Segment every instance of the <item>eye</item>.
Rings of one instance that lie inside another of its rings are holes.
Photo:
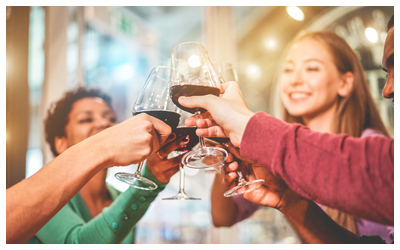
[[[286,68],[286,66],[283,70],[284,73],[290,73],[294,70],[291,68]]]
[[[80,119],[78,122],[79,123],[89,123],[93,121],[93,119],[89,117],[89,118]]]
[[[313,72],[318,71],[319,71],[319,68],[318,67],[314,67],[310,66],[311,67],[307,67],[307,71],[315,71]]]
[[[116,123],[116,117],[110,117],[110,120],[109,118],[110,122],[115,123]]]

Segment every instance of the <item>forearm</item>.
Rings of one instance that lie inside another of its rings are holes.
[[[237,211],[237,208],[233,198],[231,197],[224,197],[224,192],[229,189],[222,182],[223,178],[223,174],[216,174],[215,177],[211,193],[211,213],[214,226],[219,227],[227,227],[232,226],[235,222],[236,215]]]
[[[107,166],[106,159],[99,155],[95,145],[91,145],[90,140],[76,145],[70,148],[45,166],[30,178],[26,179],[6,190],[6,243],[24,243],[30,238],[58,212],[83,186],[92,177],[99,171]]]
[[[157,196],[165,187],[167,183],[162,183],[156,179],[146,167],[142,171],[142,175],[158,185],[158,189],[150,191],[138,189],[130,187],[123,193],[118,196],[109,207],[104,208],[101,214],[98,215],[83,226],[75,227],[72,232],[68,234],[68,238],[66,239],[66,243],[93,244],[112,244],[121,243],[132,230],[133,228],[143,216],[151,204]]]
[[[360,217],[381,223],[393,225],[394,217],[394,139],[378,136],[359,139],[344,135],[336,135],[319,133],[311,131],[305,127],[298,124],[288,124],[270,116],[264,113],[258,113],[250,120],[242,139],[241,152],[243,156],[269,169],[276,175],[283,179],[292,190],[306,198]]]
[[[287,190],[282,199],[282,203],[287,204],[279,210],[285,215],[294,228],[306,243],[317,244],[321,244],[326,243],[331,244],[335,243],[342,244],[358,243],[359,237],[342,227],[341,227],[335,222],[317,205],[312,201],[303,198],[291,190]]]

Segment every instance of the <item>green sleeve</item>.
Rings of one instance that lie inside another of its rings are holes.
[[[158,181],[145,166],[142,171],[143,176],[153,181],[158,185],[158,189],[150,191],[138,189],[130,187],[124,192],[116,198],[110,206],[103,209],[102,213],[97,216],[86,223],[79,215],[75,213],[71,206],[68,204],[61,209],[36,235],[43,243],[59,244],[62,243],[87,243],[92,244],[117,243],[121,243],[145,213],[160,191],[164,189],[167,184]]]

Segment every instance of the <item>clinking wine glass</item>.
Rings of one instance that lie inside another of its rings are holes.
[[[265,182],[261,179],[258,180],[246,181],[241,171],[239,170],[237,171],[238,177],[238,185],[235,187],[225,192],[223,196],[228,197],[253,191],[259,187]],[[234,81],[238,82],[238,76],[236,71],[230,63],[214,63],[214,67],[218,73],[220,77],[221,84],[230,81]],[[208,138],[215,141],[220,142],[224,142],[224,137],[219,138]],[[231,147],[230,146],[231,152],[233,151],[237,153],[235,148]],[[219,169],[214,169],[214,171],[219,171]],[[225,140],[225,146],[227,143]],[[229,142],[229,137],[228,140]]]
[[[186,135],[189,141],[189,142],[183,145],[174,151],[174,153],[179,154],[183,154],[189,152],[192,148],[198,144],[199,140],[195,132],[196,131],[196,127],[179,127],[175,129],[175,132],[178,138],[182,137],[182,136]],[[191,197],[187,195],[184,189],[185,183],[185,175],[184,166],[181,162],[180,164],[180,168],[179,173],[180,171],[179,180],[179,187],[178,194],[172,197],[166,198],[162,198],[162,200],[201,200],[201,198],[197,198]]]
[[[234,81],[238,82],[238,76],[236,71],[233,67],[231,63],[224,63],[226,62],[221,63],[213,62],[213,66],[219,77],[220,84],[222,84],[229,81]],[[227,147],[230,140],[228,137],[207,137],[207,139],[222,144]],[[218,168],[213,167],[206,170],[207,173],[214,173],[218,172],[220,173],[221,172],[220,168],[224,165],[221,165],[217,167]]]
[[[236,171],[238,175],[238,185],[226,191],[224,194],[225,197],[229,197],[246,193],[253,191],[259,187],[262,186],[265,181],[262,179],[260,179],[248,181],[244,178],[241,170],[239,170],[243,168],[243,164],[250,164],[252,163],[247,163],[244,158],[241,157],[238,148],[234,147],[230,142],[229,144],[229,148],[230,152],[234,155],[239,165],[239,169]]]
[[[145,113],[163,121],[173,129],[174,129],[178,126],[180,119],[179,109],[172,103],[169,96],[170,96],[170,78],[179,77],[179,72],[174,69],[168,67],[158,66],[152,70],[143,87],[134,105],[132,112],[133,115],[137,115],[143,113]],[[157,188],[157,185],[152,181],[142,176],[141,172],[144,162],[140,162],[138,166],[137,170],[134,174],[122,172],[115,173],[115,178],[136,188],[146,190],[153,190]]]
[[[205,48],[201,43],[195,42],[187,42],[178,45],[171,51],[172,67],[177,69],[183,74],[183,78],[171,81],[171,98],[175,104],[181,109],[194,114],[198,120],[201,113],[206,110],[199,108],[189,108],[182,106],[178,101],[179,96],[198,96],[210,94],[217,96],[220,94],[220,88],[219,76],[215,71]],[[192,168],[208,168],[220,165],[226,160],[228,154],[227,154],[226,150],[215,147],[206,147],[203,138],[199,136],[200,147],[196,150],[187,153],[182,159],[182,164]]]

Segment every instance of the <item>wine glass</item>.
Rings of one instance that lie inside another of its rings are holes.
[[[198,144],[199,140],[195,133],[196,129],[196,127],[179,127],[175,129],[176,137],[179,138],[184,135],[186,135],[189,141],[189,142],[181,146],[172,153],[179,154],[183,154],[189,152],[192,148]],[[191,197],[186,194],[184,189],[185,183],[185,177],[184,166],[181,162],[179,168],[180,166],[179,173],[180,171],[179,182],[179,187],[178,194],[172,197],[166,198],[162,198],[162,200],[201,200],[201,198],[195,198]]]
[[[205,48],[201,43],[195,42],[187,42],[178,45],[171,51],[171,59],[172,67],[177,69],[183,74],[183,78],[175,79],[175,81],[171,81],[171,90],[170,92],[172,101],[182,110],[195,114],[197,119],[199,119],[201,113],[205,111],[203,108],[189,108],[182,106],[178,101],[179,96],[198,96],[210,94],[217,96],[220,94],[220,87],[219,76],[215,71]],[[228,154],[227,154],[226,150],[215,147],[206,147],[203,138],[199,136],[200,147],[197,149],[187,153],[182,159],[182,164],[192,168],[208,168],[220,165],[222,163],[226,160]]]
[[[264,180],[260,179],[259,180],[247,181],[244,178],[242,173],[239,169],[237,172],[238,176],[238,185],[235,187],[225,192],[223,196],[228,197],[253,191],[264,183]],[[230,81],[234,81],[238,82],[238,76],[236,71],[230,63],[214,63],[214,67],[219,74],[221,83]],[[229,138],[221,137],[220,138],[216,137],[211,137],[207,138],[214,141],[219,142],[227,146],[228,142],[229,142]],[[230,151],[238,157],[240,154],[233,146],[229,147]],[[215,168],[207,170],[209,172],[221,172],[220,169]]]
[[[262,186],[265,181],[263,179],[259,179],[250,181],[246,181],[241,171],[239,170],[243,164],[252,164],[247,162],[246,161],[240,154],[239,149],[239,148],[235,147],[229,142],[229,150],[235,157],[239,165],[239,169],[236,171],[238,175],[238,185],[226,191],[224,194],[225,197],[230,197],[236,195],[238,195],[250,192],[256,189],[261,186]]]
[[[213,64],[214,68],[218,74],[220,78],[220,82],[222,83],[230,81],[234,81],[238,82],[238,77],[237,72],[233,67],[231,63],[227,63],[223,62],[224,63],[218,63],[214,62]]]
[[[233,67],[231,63],[224,63],[226,62],[221,63],[213,62],[213,64],[214,68],[218,74],[219,78],[220,84],[222,84],[229,81],[234,81],[238,82],[238,76],[236,71]],[[222,144],[227,147],[230,140],[228,137],[207,137],[209,140]],[[206,173],[217,173],[215,172],[221,173],[221,169],[220,168],[224,165],[220,164],[222,165],[216,167],[212,167],[206,170]]]
[[[162,66],[158,66],[152,70],[143,87],[134,105],[132,112],[133,115],[137,115],[143,113],[145,113],[163,121],[173,129],[177,127],[179,123],[180,117],[179,109],[172,103],[169,97],[170,93],[169,83],[172,78],[179,77],[180,73],[174,69]],[[146,190],[153,190],[157,188],[157,185],[152,181],[142,176],[141,172],[144,162],[140,162],[138,166],[137,170],[134,174],[122,172],[115,173],[115,178],[136,188]]]

